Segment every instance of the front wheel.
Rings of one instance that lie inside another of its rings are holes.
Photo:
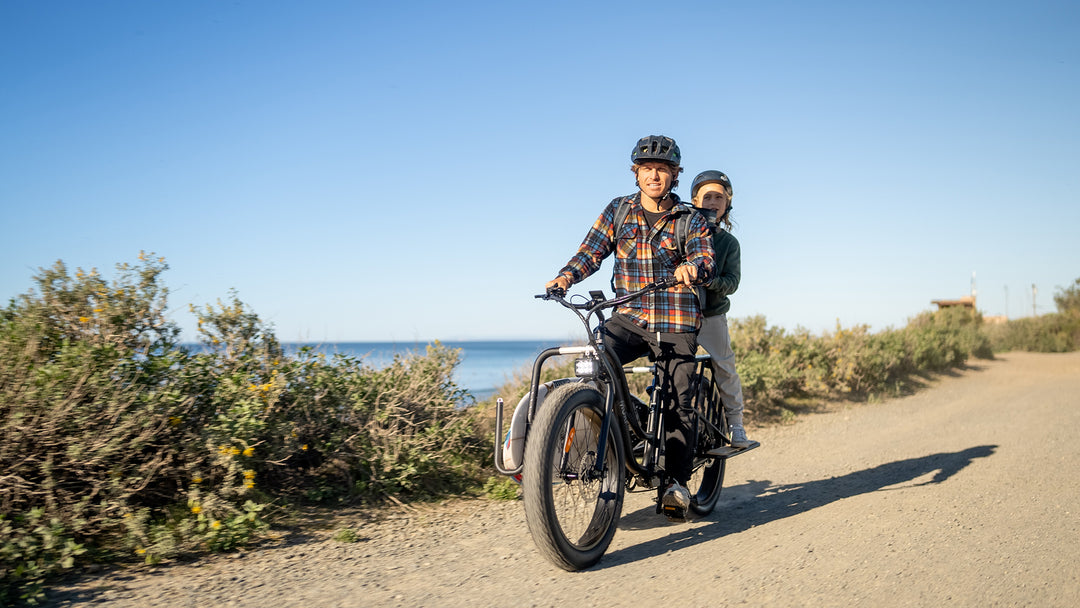
[[[562,386],[549,394],[535,420],[526,441],[524,466],[522,479],[526,520],[537,547],[553,562],[564,569],[574,571],[590,567],[600,560],[610,543],[615,532],[624,497],[623,470],[624,451],[619,428],[614,416],[610,416],[602,468],[596,469],[598,446],[604,414],[604,398],[592,385],[575,383]]]

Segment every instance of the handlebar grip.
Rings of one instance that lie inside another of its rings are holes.
[[[564,297],[566,294],[566,290],[557,287],[553,287],[546,290],[545,294],[538,294],[533,297],[540,299],[549,299],[553,297]]]

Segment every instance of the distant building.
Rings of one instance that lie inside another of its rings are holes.
[[[964,296],[956,299],[946,300],[934,300],[930,303],[937,305],[939,310],[947,308],[959,307],[975,311],[976,300],[975,296]]]

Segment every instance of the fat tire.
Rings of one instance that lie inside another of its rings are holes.
[[[559,470],[565,446],[570,446],[569,470],[576,474],[583,473],[595,459],[595,446],[604,412],[604,398],[593,385],[577,383],[561,386],[548,395],[534,421],[526,441],[522,484],[526,519],[531,534],[538,549],[555,564],[568,571],[578,571],[595,565],[606,551],[615,533],[624,497],[624,447],[616,416],[610,416],[604,470],[599,480],[586,481],[565,477]],[[566,441],[572,415],[575,419],[571,440]],[[572,510],[579,516],[577,522],[571,522]],[[564,531],[576,523],[579,530]],[[589,456],[588,445],[593,447]]]
[[[721,493],[726,464],[726,458],[708,458],[700,467],[696,468],[688,484],[688,490],[691,495],[690,511],[697,516],[702,517],[709,515],[714,509]]]
[[[698,415],[705,420],[698,420],[697,427],[698,436],[696,443],[698,454],[695,459],[693,472],[687,488],[691,495],[690,511],[695,515],[701,517],[709,515],[714,509],[721,493],[726,467],[726,458],[710,458],[705,455],[709,450],[726,444],[727,426],[719,396],[714,383],[706,380],[705,376],[699,376],[699,388],[695,405]]]

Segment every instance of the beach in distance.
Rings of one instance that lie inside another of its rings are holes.
[[[455,371],[454,380],[460,386],[466,389],[479,401],[489,397],[516,372],[526,368],[542,350],[564,344],[558,341],[526,340],[512,341],[439,341],[444,346],[461,350],[461,361]],[[328,355],[338,353],[363,359],[365,364],[378,368],[390,363],[395,355],[411,352],[424,353],[428,343],[378,342],[338,342],[313,344],[297,343],[285,343],[281,345],[290,355],[307,346]]]

